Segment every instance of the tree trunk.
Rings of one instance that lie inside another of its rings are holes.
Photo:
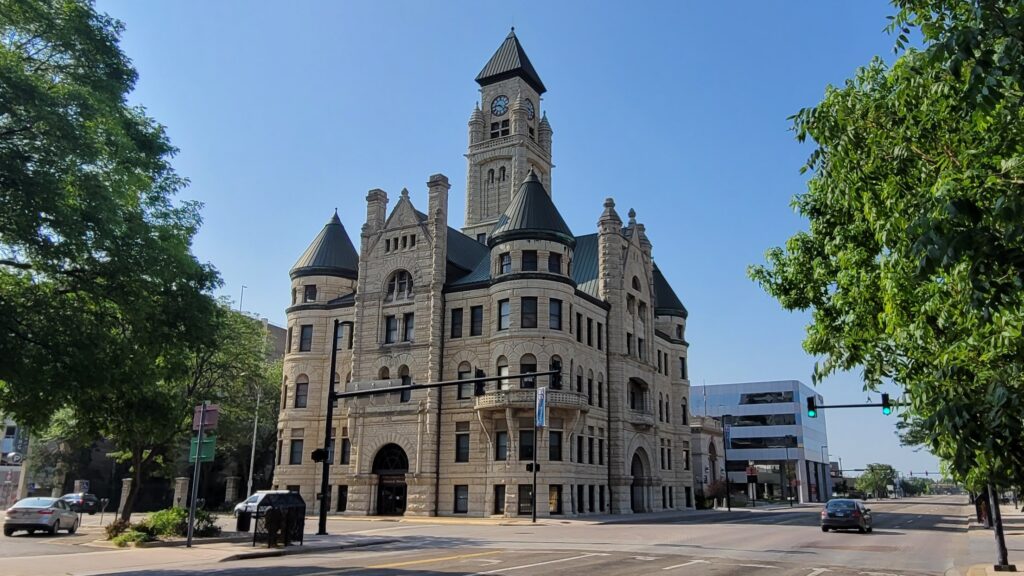
[[[1008,553],[1006,545],[1000,509],[1000,505],[998,493],[994,485],[990,483],[988,489],[991,511],[991,519],[996,542],[997,556],[997,566],[1004,566],[1008,565]]]
[[[128,494],[125,500],[125,504],[120,514],[120,519],[129,522],[137,496],[141,487],[143,458],[142,455],[142,448],[133,449],[132,456],[132,480]]]

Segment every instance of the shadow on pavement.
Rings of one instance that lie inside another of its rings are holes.
[[[238,567],[233,567],[221,569],[213,569],[205,568],[193,570],[146,570],[110,573],[119,576],[191,576],[198,575],[229,576],[299,576],[317,574],[332,574],[336,573],[340,576],[346,574],[365,576],[424,576],[429,575],[460,576],[468,576],[479,573],[475,570],[459,571],[404,568],[379,568],[314,565],[312,566],[282,566],[246,568]]]
[[[707,524],[745,525],[812,526],[820,526],[820,512],[817,508],[808,510],[757,512],[723,512],[713,515],[703,515],[699,517],[681,517],[658,519],[638,519],[632,523],[628,520],[610,522],[607,524],[626,525],[640,525],[663,524],[670,525]],[[966,516],[939,514],[922,514],[898,512],[872,511],[875,533],[881,528],[900,528],[908,530],[947,532],[964,532],[967,528]]]

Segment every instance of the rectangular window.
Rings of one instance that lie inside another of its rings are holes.
[[[586,337],[588,346],[593,346],[593,321],[591,318],[587,318],[587,333]]]
[[[329,440],[328,448],[327,461],[328,464],[334,464],[335,442],[336,429],[331,427],[331,436]]]
[[[505,485],[501,484],[496,484],[494,487],[494,514],[504,514],[505,510]]]
[[[385,316],[385,344],[395,343],[397,341],[398,333],[398,322],[396,316],[392,315]]]
[[[600,508],[598,509],[602,512],[606,511],[605,510],[605,487],[600,485],[599,490],[599,504]]]
[[[486,244],[486,233],[478,233],[476,237],[477,242],[481,243],[482,244]]]
[[[413,341],[414,337],[414,313],[405,313],[403,316],[403,328],[404,326],[403,341],[408,342]]]
[[[316,301],[317,289],[315,285],[305,285],[304,288],[303,298],[303,302],[307,303]]]
[[[467,432],[460,432],[456,434],[456,447],[455,462],[469,462],[470,448],[470,434]]]
[[[521,300],[521,328],[537,328],[537,297],[523,297]]]
[[[454,507],[453,512],[457,514],[464,514],[468,513],[469,494],[468,485],[454,485]]]
[[[451,326],[451,338],[462,338],[463,311],[462,308],[452,309]]]
[[[281,465],[282,460],[283,446],[283,440],[278,440],[277,448],[276,461],[276,465]]]
[[[562,461],[562,431],[549,431],[549,461]]]
[[[680,369],[680,379],[687,379],[687,370],[686,357],[679,357]],[[792,402],[792,392],[789,392],[789,397],[790,399],[786,402]],[[745,403],[741,399],[741,404]],[[759,403],[757,402],[751,402],[754,403]]]
[[[507,460],[509,436],[508,431],[497,431],[495,434],[495,461],[503,461]]]
[[[530,461],[534,460],[534,430],[521,430],[519,432],[519,460],[524,461]]]
[[[577,446],[576,455],[578,463],[584,463],[584,437],[580,435],[577,435]]]
[[[300,332],[300,343],[299,352],[307,352],[311,350],[311,346],[313,333],[313,325],[302,325]]]
[[[765,426],[796,425],[796,416],[792,413],[788,414],[756,415],[743,415],[733,416],[730,425],[734,427]]]
[[[415,247],[416,243],[416,236],[417,235],[413,234],[411,235],[410,236],[410,248]]]
[[[549,328],[553,330],[562,330],[562,301],[557,299],[549,299]]]
[[[298,383],[295,389],[294,404],[294,408],[306,408],[308,400],[308,383]]]
[[[561,254],[552,252],[553,253],[549,253],[548,262],[548,271],[557,274],[561,274],[562,270],[562,265]]]
[[[582,333],[583,327],[582,314],[578,313],[576,315],[576,338],[577,342],[582,342]]]
[[[593,437],[587,437],[588,451],[588,464],[594,465],[595,461],[595,445]]]
[[[348,485],[342,485],[338,487],[338,495],[336,509],[337,512],[343,512],[347,511],[348,489]]]
[[[474,392],[474,382],[467,382],[465,383],[460,383],[458,387],[458,399],[468,399],[472,397]],[[464,380],[468,379],[472,376],[472,372],[468,370],[463,371],[459,371],[457,376],[459,380]]]
[[[562,502],[562,485],[549,485],[549,513],[553,515],[560,515],[563,513]]]
[[[638,357],[641,359],[646,359],[645,339],[641,338],[637,338],[638,350]]]
[[[762,392],[741,394],[740,399],[740,405],[751,404],[789,403],[794,402],[794,396],[792,391],[779,391],[775,392]],[[684,362],[685,358],[680,357],[681,367],[685,366]]]
[[[342,439],[342,443],[340,459],[340,464],[344,465],[348,465],[350,461],[351,443],[349,438],[345,437]]]
[[[286,352],[290,354],[292,350],[293,332],[293,327],[289,327],[287,333]]]
[[[301,465],[302,463],[303,439],[292,439],[290,443],[289,465]]]
[[[585,513],[584,498],[585,487],[581,484],[577,484],[577,509],[578,513]]]
[[[589,405],[593,405],[594,401],[594,397],[593,393],[594,391],[593,382],[593,378],[587,378],[587,400]]]
[[[522,251],[522,271],[537,271],[537,251],[533,250]]]
[[[656,356],[657,358],[657,369],[659,373],[662,371],[662,355],[660,350],[657,350]]]
[[[499,259],[499,274],[506,274],[511,273],[512,269],[511,264],[511,256],[508,252],[500,254]]]
[[[518,487],[518,515],[531,515],[533,511],[533,496],[532,485],[528,484],[520,484]]]
[[[588,512],[595,512],[595,485],[588,485]]]
[[[626,339],[627,351],[627,355],[633,355],[633,336],[631,333],[627,333]]]
[[[471,323],[470,336],[479,336],[482,334],[483,320],[483,306],[472,306],[470,310],[471,312]]]
[[[604,439],[598,439],[598,465],[604,465],[604,456],[605,452]]]
[[[510,314],[510,305],[508,299],[498,301],[498,321],[497,330],[505,330],[509,328]]]
[[[603,350],[603,325],[599,322],[597,325],[597,350]]]
[[[498,367],[498,376],[504,377],[509,375],[509,367],[506,365]],[[503,379],[499,381],[499,385],[501,390],[506,390],[510,389],[510,379]]]

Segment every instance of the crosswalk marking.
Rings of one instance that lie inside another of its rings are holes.
[[[557,563],[581,559],[594,556],[607,556],[610,554],[604,553],[588,553],[577,556],[524,565],[502,568],[484,572],[477,573],[477,575],[495,574],[497,573],[510,571]]]
[[[692,561],[663,568],[663,570],[669,570],[673,569],[692,565],[697,564],[710,564],[710,562],[703,560],[694,560]]]

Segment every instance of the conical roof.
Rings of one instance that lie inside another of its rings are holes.
[[[654,288],[656,301],[655,310],[655,315],[664,315],[680,317],[686,319],[688,316],[688,312],[671,286],[658,267],[655,265],[653,271]]]
[[[290,274],[291,279],[303,276],[320,275],[335,276],[353,279],[357,279],[359,259],[357,252],[338,216],[337,211],[291,269]]]
[[[504,41],[475,79],[482,86],[516,76],[523,78],[539,95],[547,91],[517,38],[513,27]]]
[[[492,247],[499,243],[519,239],[544,239],[556,241],[571,247],[575,246],[575,238],[537,176],[531,169],[522,185],[498,220],[488,239],[488,246]]]

